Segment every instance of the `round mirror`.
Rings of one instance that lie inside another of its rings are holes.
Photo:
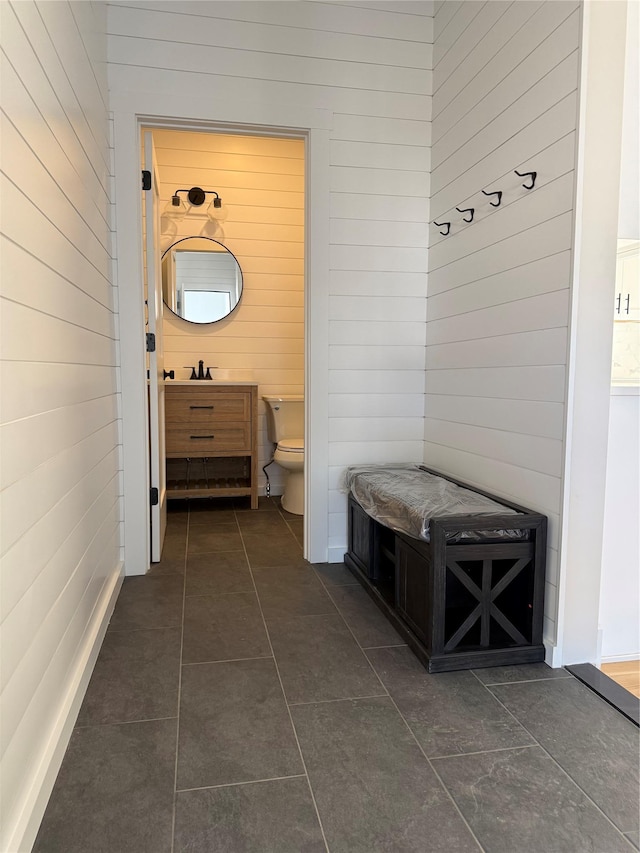
[[[173,243],[162,255],[162,282],[164,303],[173,313],[190,322],[203,324],[216,322],[226,317],[235,309],[241,298],[243,282],[241,269],[236,258],[222,243],[207,237],[187,237]]]

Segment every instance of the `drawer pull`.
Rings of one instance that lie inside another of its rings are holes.
[[[190,439],[194,440],[203,439],[214,439],[215,436],[212,434],[210,435],[192,435],[191,434]]]
[[[202,409],[213,410],[215,406],[211,405],[190,405],[189,409]]]

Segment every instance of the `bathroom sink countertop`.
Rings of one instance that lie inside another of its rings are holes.
[[[248,385],[257,386],[259,382],[252,380],[238,380],[228,379],[220,380],[213,379],[209,380],[165,380],[164,384],[165,387],[174,385],[179,386],[198,386],[202,385],[219,386]]]

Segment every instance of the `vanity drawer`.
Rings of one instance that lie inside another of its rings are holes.
[[[251,452],[251,422],[237,423],[225,423],[215,426],[207,426],[194,423],[190,426],[175,425],[166,421],[166,454],[182,456],[199,456],[214,455],[218,453],[241,451]]]
[[[170,393],[166,394],[165,403],[165,419],[167,424],[204,425],[219,422],[228,422],[251,421],[251,395],[243,392],[217,392],[214,388],[210,391],[192,390],[188,388],[172,388]]]

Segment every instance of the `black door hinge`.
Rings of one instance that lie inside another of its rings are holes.
[[[156,339],[154,333],[146,333],[146,346],[147,352],[156,352]]]
[[[159,502],[159,493],[157,487],[151,487],[150,492],[150,502],[151,506],[156,506]]]
[[[152,185],[151,172],[147,170],[142,170],[142,190],[150,190]]]

